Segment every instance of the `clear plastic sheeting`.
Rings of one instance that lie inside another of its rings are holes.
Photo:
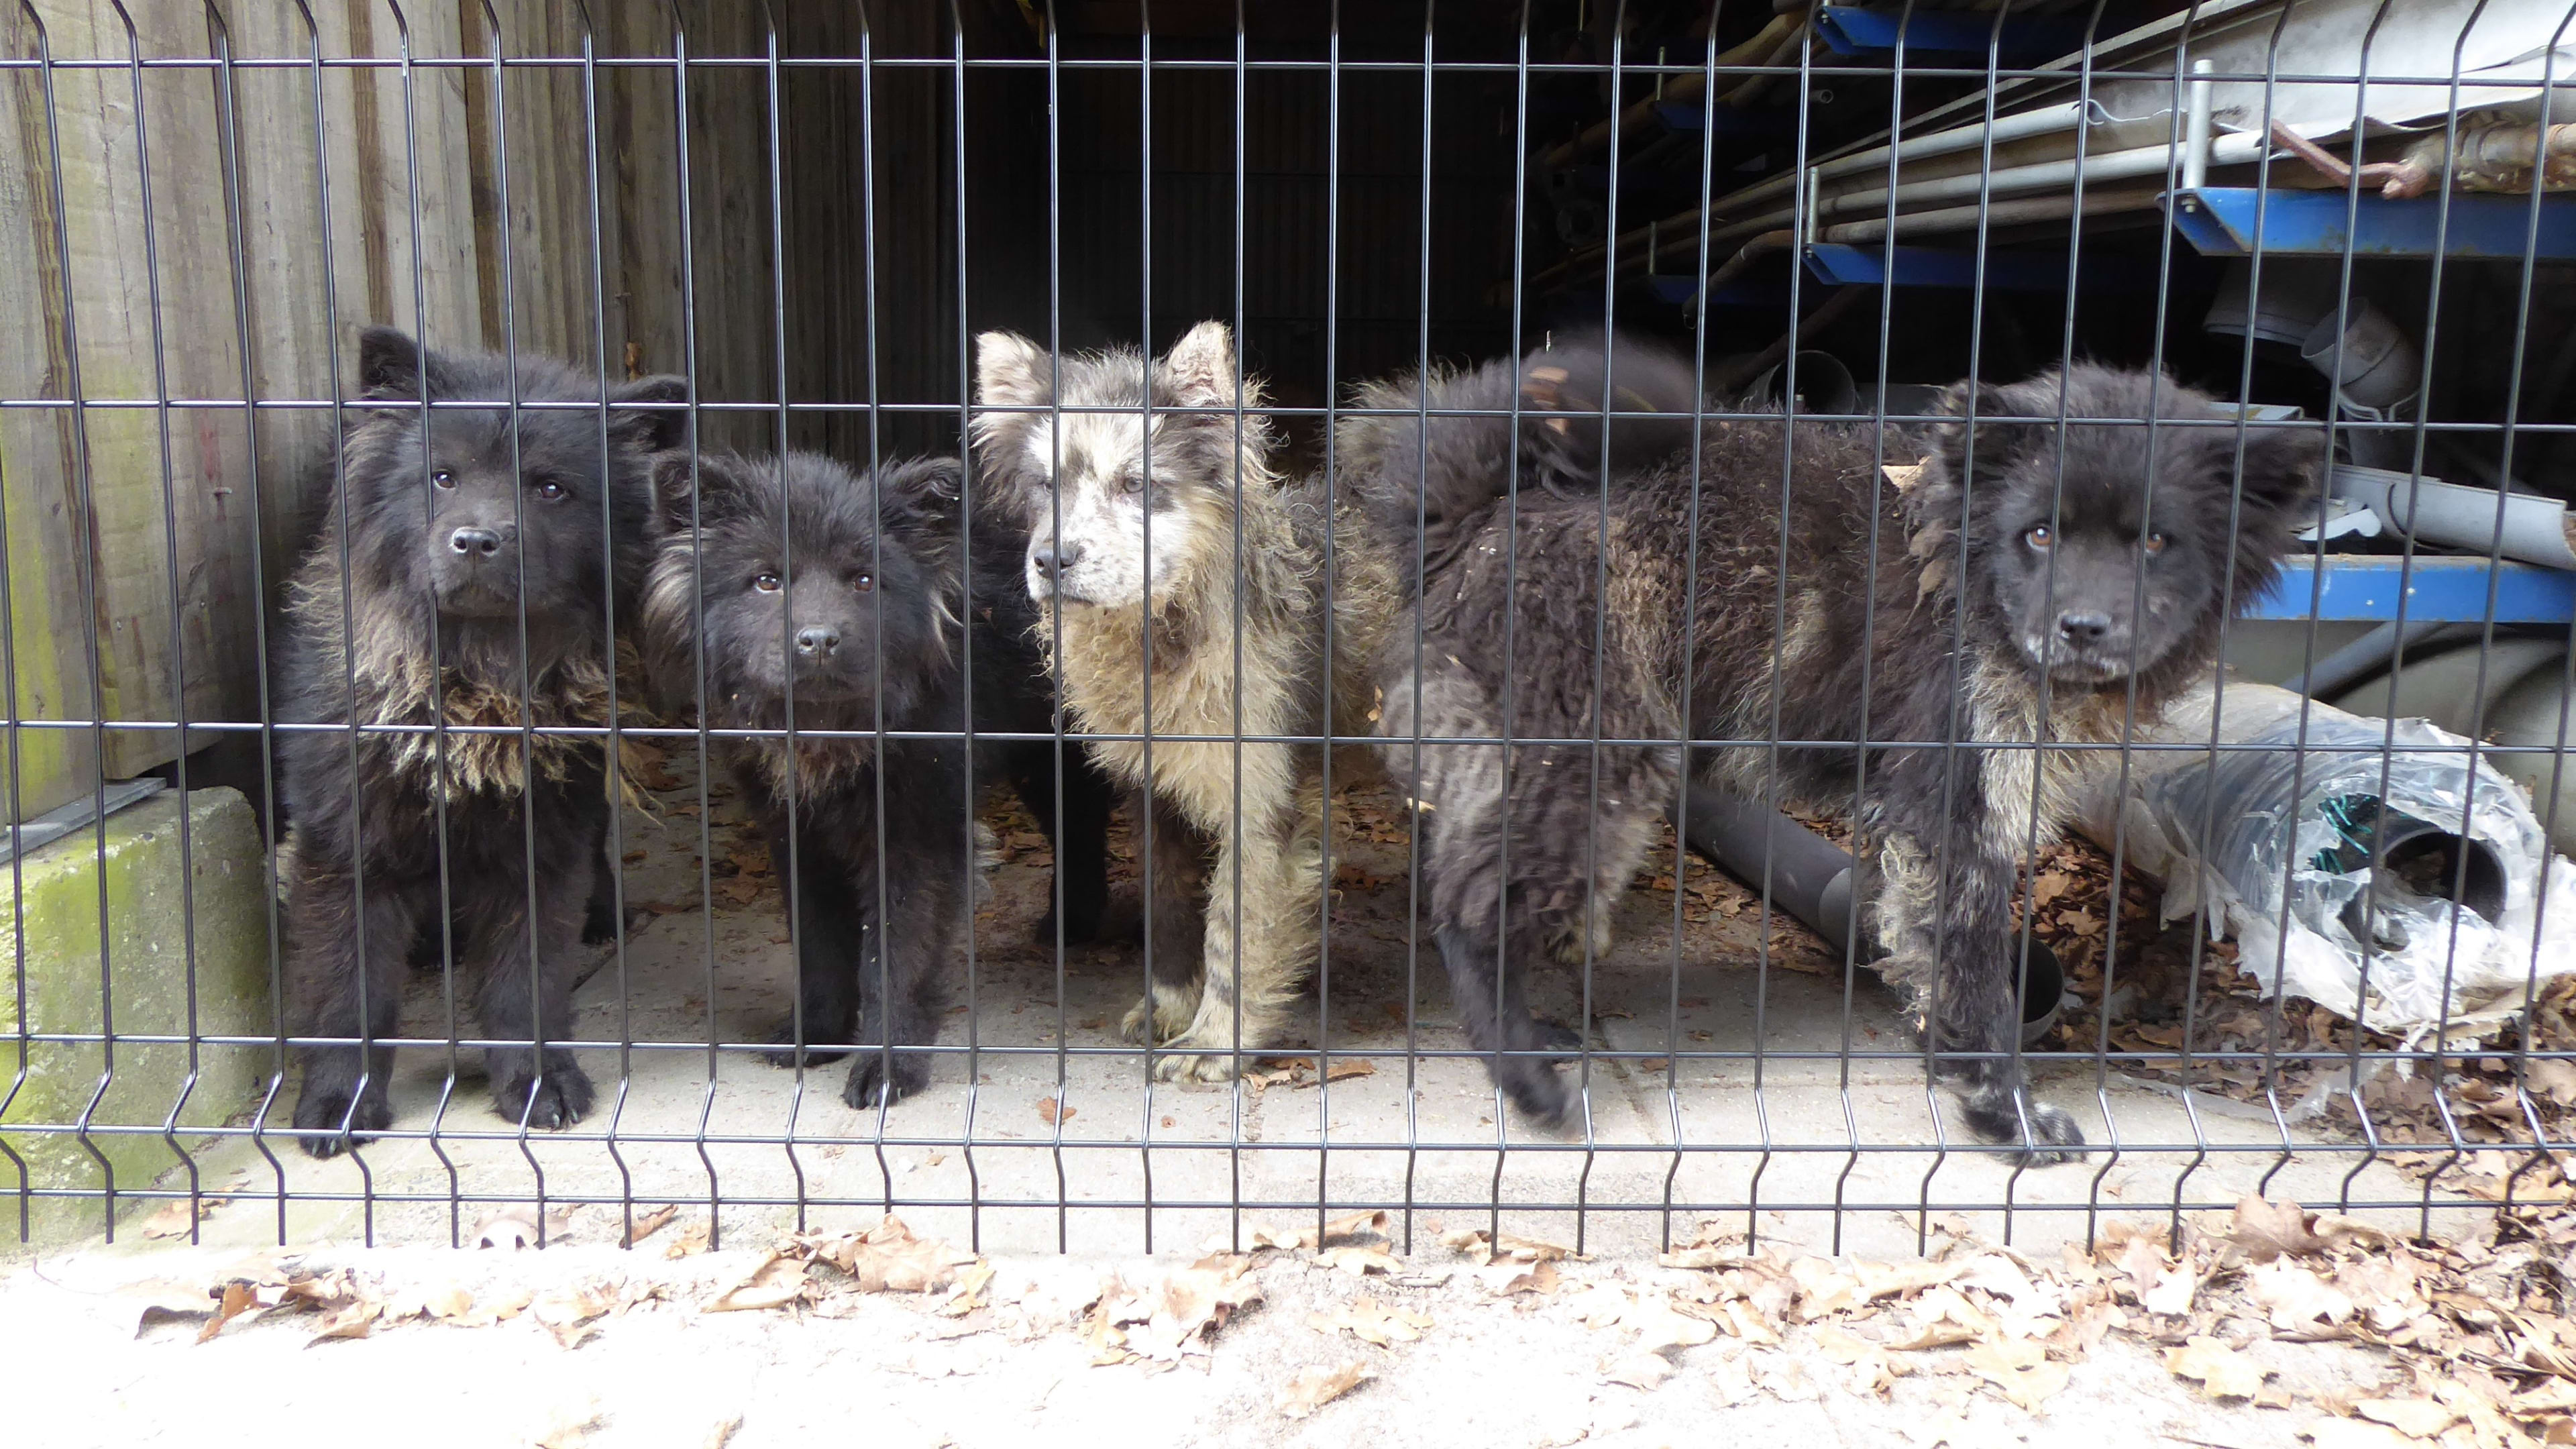
[[[2512,1018],[2541,979],[2576,970],[2576,864],[2549,854],[2525,793],[2460,737],[2419,720],[2388,721],[2349,714],[2277,687],[2233,680],[2180,701],[2142,742],[2235,748],[2137,751],[2126,762],[2108,751],[2088,762],[2081,816],[2084,832],[2108,848],[2118,832],[2126,861],[2165,883],[2161,914],[2168,922],[2205,910],[2212,940],[2231,932],[2239,943],[2238,964],[2272,993],[2285,992],[2323,1004],[2370,1029],[2407,1038],[2491,1026]]]

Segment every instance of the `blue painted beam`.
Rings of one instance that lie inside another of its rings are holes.
[[[1738,277],[1721,286],[1711,300],[1712,305],[1768,308],[1776,311],[1785,306],[1788,294],[1785,281],[1756,281]],[[1690,274],[1661,273],[1648,278],[1651,293],[1660,301],[1679,306],[1688,306],[1698,294],[1699,285]]]
[[[1846,6],[1823,6],[1817,13],[1816,32],[1836,54],[1846,56],[1893,52],[1901,29],[1907,54],[1926,53],[1985,56],[1992,40],[2003,63],[2050,59],[2073,52],[2085,42],[2085,25],[2079,21],[2035,19],[2006,19],[1998,35],[1992,19],[1980,14],[1915,10],[1909,18],[1902,10],[1885,11]]]
[[[2405,570],[2406,618],[2411,622],[2481,622],[2488,619],[2489,574],[2495,574],[2494,623],[2565,623],[2576,618],[2576,573],[2511,562],[2493,565],[2481,558],[2418,556]],[[2327,555],[2324,561],[2324,584],[2313,617],[2342,621],[2384,621],[2396,619],[2402,559],[2386,555]],[[2311,590],[2315,587],[2316,559],[2302,556],[2285,565],[2280,579],[2244,616],[2257,619],[2302,619],[2310,617]]]
[[[2063,251],[2016,249],[1986,253],[1984,283],[1989,290],[2062,292],[2067,282],[2067,257]],[[1973,250],[1902,246],[1894,247],[1894,281],[1897,286],[1972,287],[1978,285],[1977,256]],[[1805,264],[1816,279],[1834,285],[1882,285],[1888,280],[1888,256],[1884,246],[1818,243],[1805,248]],[[2088,257],[2080,264],[2084,286],[2138,282],[2135,267],[2114,268],[2098,265],[2099,258]]]
[[[2390,257],[2431,257],[2442,225],[2440,197],[2390,199],[2364,193],[2352,211],[2352,199],[2342,192],[2275,189],[2263,200],[2260,248],[2267,255],[2343,256]],[[2266,194],[2257,188],[2203,188],[2173,193],[2167,198],[2175,226],[2203,256],[2244,256],[2254,251],[2257,202]],[[2457,194],[2451,196],[2445,244],[2454,258],[2521,259],[2531,238],[2531,200],[2526,196]],[[2576,260],[2576,201],[2545,197],[2540,209],[2536,254],[2539,259]]]

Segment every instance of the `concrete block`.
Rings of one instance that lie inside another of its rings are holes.
[[[273,1044],[209,1044],[204,1037],[273,1037],[269,919],[262,843],[252,810],[238,790],[190,791],[184,854],[179,794],[167,790],[109,817],[103,850],[96,827],[83,828],[23,857],[11,882],[0,867],[0,957],[12,964],[0,1009],[0,1140],[19,1161],[0,1158],[0,1244],[18,1239],[22,1222],[37,1243],[102,1230],[108,1223],[103,1193],[149,1187],[183,1163],[171,1140],[192,1151],[205,1128],[227,1124],[256,1102],[275,1067]],[[50,1034],[112,1034],[113,1042],[36,1040]],[[37,1197],[33,1191],[70,1189],[100,1197]],[[118,1216],[159,1205],[118,1199]],[[131,1035],[177,1038],[138,1043]]]

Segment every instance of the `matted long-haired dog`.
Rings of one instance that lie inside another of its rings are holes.
[[[588,1112],[594,1091],[568,1048],[571,984],[611,806],[603,735],[524,733],[522,727],[607,726],[615,657],[608,604],[630,605],[652,547],[651,453],[679,435],[681,411],[616,405],[683,401],[683,381],[659,376],[612,387],[603,421],[598,380],[550,359],[482,354],[430,352],[396,329],[371,328],[360,339],[363,402],[482,403],[481,407],[353,408],[340,451],[340,481],[292,585],[277,667],[281,721],[380,728],[281,731],[278,748],[289,837],[281,852],[286,964],[300,1030],[352,1044],[308,1047],[295,1122],[307,1151],[323,1157],[390,1125],[391,1048],[373,1043],[397,1035],[404,967],[423,932],[450,928],[457,962],[480,973],[481,1027],[498,1045],[485,1053],[496,1111],[511,1120],[554,1129]],[[509,398],[559,405],[511,411]]]
[[[1053,743],[1042,740],[979,742],[971,753],[961,735],[971,718],[975,731],[1042,735],[1052,730],[1055,706],[1030,633],[1036,609],[1019,582],[1025,532],[979,508],[971,521],[961,511],[962,471],[956,458],[911,459],[859,473],[817,453],[791,452],[783,458],[669,454],[657,465],[657,481],[671,527],[646,584],[641,635],[657,693],[681,713],[702,696],[706,726],[781,733],[727,737],[722,748],[764,829],[797,926],[800,1007],[763,1039],[788,1044],[773,1062],[828,1061],[857,1046],[843,1096],[854,1107],[915,1092],[926,1084],[949,976],[982,880],[972,781],[1006,776],[1055,842],[1067,941],[1094,937],[1104,900],[1109,785],[1070,749],[1059,821]],[[1038,927],[1042,943],[1056,941],[1053,911]]]
[[[1026,338],[994,331],[979,339],[974,447],[982,469],[1026,506],[1028,589],[1042,609],[1036,632],[1059,676],[1066,706],[1110,776],[1152,800],[1154,989],[1125,1019],[1126,1035],[1171,1049],[1156,1064],[1160,1076],[1227,1080],[1249,1054],[1287,1041],[1292,1002],[1318,954],[1322,916],[1324,750],[1279,737],[1361,734],[1375,711],[1372,665],[1408,598],[1419,513],[1393,501],[1413,497],[1421,431],[1415,418],[1355,415],[1339,425],[1334,476],[1281,477],[1259,379],[1240,376],[1230,330],[1206,321],[1155,360],[1129,348],[1057,358]],[[1491,418],[1471,435],[1442,441],[1474,455],[1451,470],[1489,495],[1512,487],[1510,422]],[[1580,421],[1527,438],[1529,463],[1597,453],[1602,441]],[[1581,393],[1599,386],[1599,345],[1544,365],[1551,385]],[[1478,372],[1485,408],[1509,409],[1516,377],[1508,361]],[[1339,756],[1335,779],[1375,774],[1364,749]]]
[[[1572,498],[1527,494],[1507,519],[1488,480],[1428,475],[1429,511],[1454,520],[1437,540],[1419,599],[1420,650],[1399,626],[1381,664],[1383,751],[1402,784],[1418,738],[1524,739],[1873,741],[1863,762],[1851,746],[1713,748],[1691,764],[1703,781],[1761,797],[1774,769],[1785,799],[1830,812],[1852,808],[1879,869],[1871,914],[1889,978],[1913,987],[1976,1133],[2044,1162],[2080,1157],[2083,1137],[2071,1115],[2028,1100],[2019,1063],[2011,902],[2021,859],[2063,825],[2072,745],[2119,743],[2133,702],[2142,721],[2212,668],[2228,604],[2257,597],[2274,576],[2322,459],[2313,432],[2269,427],[2245,434],[2239,495],[2234,427],[2210,428],[2208,399],[2147,372],[2082,365],[2016,385],[1954,388],[1912,487],[1880,485],[1876,440],[1869,428],[1799,423],[1784,471],[1784,420],[1709,421],[1696,460],[1686,451]],[[1568,1035],[1526,1011],[1522,984],[1537,952],[1580,944],[1607,919],[1676,796],[1684,768],[1679,747],[1550,743],[1505,747],[1431,743],[1420,748],[1427,907],[1467,1031],[1519,1111],[1553,1123],[1572,1103],[1551,1055]]]

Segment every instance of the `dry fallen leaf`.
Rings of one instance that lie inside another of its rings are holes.
[[[1317,1265],[1333,1268],[1356,1277],[1364,1277],[1373,1270],[1391,1274],[1402,1271],[1405,1265],[1402,1260],[1379,1248],[1356,1244],[1327,1247],[1317,1253],[1314,1260]]]
[[[1388,1222],[1388,1214],[1383,1210],[1371,1210],[1351,1214],[1322,1224],[1320,1231],[1312,1224],[1288,1231],[1256,1230],[1251,1237],[1251,1250],[1273,1249],[1295,1251],[1310,1249],[1365,1233],[1383,1234]]]
[[[606,1411],[595,1396],[582,1403],[558,1407],[549,1413],[543,1425],[531,1438],[537,1449],[583,1449],[590,1441],[590,1431],[600,1426]]]
[[[534,1300],[529,1314],[545,1327],[565,1349],[576,1347],[595,1331],[592,1322],[619,1305],[618,1285],[595,1279],[552,1290]],[[769,1306],[740,1304],[735,1307]]]
[[[1475,1271],[1488,1292],[1499,1296],[1532,1293],[1542,1296],[1553,1296],[1562,1282],[1553,1261],[1542,1260],[1532,1264],[1501,1262]]]
[[[2141,1307],[2154,1314],[2180,1316],[2190,1312],[2199,1287],[2198,1273],[2189,1258],[2170,1263],[2159,1272],[2154,1286],[2140,1296]]]
[[[2247,1194],[2236,1206],[2228,1241],[2257,1263],[2267,1262],[2284,1255],[2307,1255],[2325,1250],[2327,1243],[2311,1229],[2311,1217],[2295,1202],[2271,1202],[2256,1194]]]
[[[2316,1336],[2349,1320],[2357,1309],[2352,1298],[2309,1269],[2287,1261],[2277,1259],[2251,1270],[2246,1278],[2253,1297],[2267,1309],[2272,1328],[2283,1333]]]
[[[1300,1371],[1277,1395],[1275,1405],[1282,1413],[1293,1420],[1306,1418],[1324,1404],[1341,1396],[1373,1376],[1364,1363],[1355,1360],[1338,1366],[1314,1366]]]
[[[2041,1403],[2066,1387],[2071,1373],[2066,1366],[2048,1360],[2044,1346],[2030,1339],[1996,1338],[1982,1341],[1971,1348],[1963,1361],[1973,1374],[1995,1385],[2012,1403],[2026,1411],[2035,1411]]]
[[[2324,1418],[2299,1431],[2301,1437],[2309,1440],[2319,1449],[2411,1449],[2411,1441],[2396,1431],[2381,1425],[2349,1419]]]
[[[382,1303],[361,1299],[352,1301],[328,1314],[316,1324],[307,1346],[330,1340],[365,1337],[382,1312]]]
[[[235,1281],[223,1285],[220,1301],[213,1314],[200,1332],[197,1340],[200,1344],[210,1341],[228,1324],[259,1307],[257,1297],[251,1285],[245,1282]]]
[[[457,1326],[472,1328],[488,1327],[511,1318],[528,1308],[533,1299],[532,1291],[524,1287],[513,1287],[471,1302],[468,1310],[459,1313],[449,1320]]]
[[[2213,1338],[2195,1335],[2187,1339],[2185,1346],[2168,1351],[2165,1366],[2178,1377],[2200,1381],[2207,1396],[2213,1398],[2252,1398],[2262,1385],[2266,1371],[2246,1355]]]
[[[197,1222],[208,1216],[227,1199],[200,1196],[194,1203],[187,1199],[174,1199],[144,1220],[139,1229],[142,1236],[153,1239],[184,1238],[191,1234]]]
[[[1383,1348],[1397,1342],[1415,1342],[1434,1322],[1429,1315],[1364,1297],[1331,1313],[1309,1314],[1308,1326],[1327,1334],[1346,1332],[1363,1341]]]
[[[2432,1439],[2461,1417],[2449,1407],[2426,1398],[2368,1399],[2355,1401],[2353,1408],[2360,1417],[2391,1427],[2414,1439]]]
[[[1068,1106],[1059,1106],[1058,1100],[1053,1097],[1039,1099],[1037,1106],[1038,1113],[1045,1122],[1052,1126],[1070,1120],[1078,1114],[1078,1109]]]
[[[1144,1358],[1170,1364],[1193,1352],[1207,1352],[1206,1335],[1225,1324],[1233,1313],[1261,1300],[1259,1284],[1248,1275],[1253,1260],[1248,1255],[1214,1254],[1173,1273],[1154,1289],[1140,1292],[1113,1276],[1090,1308],[1083,1339],[1094,1350],[1093,1365],[1104,1366]]]
[[[693,1221],[684,1225],[675,1238],[666,1244],[664,1254],[665,1259],[674,1260],[706,1252],[711,1240],[710,1224],[705,1221]]]
[[[772,1250],[749,1276],[704,1305],[705,1313],[776,1308],[795,1301],[805,1290],[808,1265],[804,1259],[788,1257],[782,1250]]]
[[[1659,1353],[1641,1351],[1630,1353],[1603,1366],[1602,1373],[1605,1381],[1647,1391],[1658,1387],[1675,1372],[1673,1364]]]
[[[1708,1319],[1678,1311],[1669,1296],[1642,1294],[1634,1311],[1625,1319],[1640,1332],[1637,1349],[1650,1353],[1658,1353],[1667,1348],[1695,1346],[1711,1342],[1716,1337],[1717,1325]]]
[[[667,1205],[634,1218],[632,1230],[624,1235],[620,1246],[629,1248],[651,1236],[672,1220],[679,1212],[678,1205]]]
[[[742,1415],[736,1414],[721,1419],[710,1427],[703,1441],[702,1449],[725,1449],[732,1437],[740,1428],[743,1422]]]
[[[1557,1244],[1505,1234],[1491,1240],[1483,1230],[1462,1230],[1442,1235],[1442,1243],[1455,1251],[1486,1265],[1502,1261],[1521,1263],[1537,1263],[1559,1261],[1575,1256],[1571,1250]]]
[[[979,1261],[978,1256],[937,1241],[916,1237],[901,1220],[889,1214],[875,1227],[863,1233],[795,1239],[798,1251],[834,1266],[853,1278],[860,1291],[933,1292],[949,1286],[956,1278],[958,1270]]]

